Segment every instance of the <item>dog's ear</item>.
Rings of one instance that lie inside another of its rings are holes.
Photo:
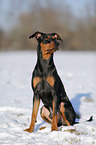
[[[43,33],[38,31],[34,33],[30,36],[29,35],[29,39],[34,38],[35,37],[38,41],[39,37],[40,39],[42,35],[46,35]]]
[[[61,40],[63,43],[63,41],[60,36],[56,33],[52,33],[52,34],[57,40]]]

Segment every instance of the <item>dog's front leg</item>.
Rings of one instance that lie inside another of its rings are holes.
[[[24,130],[31,133],[32,132],[33,132],[35,126],[35,122],[36,120],[39,107],[40,101],[39,96],[36,96],[35,94],[34,98],[35,96],[33,104],[33,109],[31,121],[30,125],[31,126],[27,129]]]
[[[57,97],[55,91],[53,94],[53,113],[52,122],[52,126],[51,131],[56,130],[54,131],[58,131],[57,123],[58,123],[57,117],[58,119],[57,114]]]

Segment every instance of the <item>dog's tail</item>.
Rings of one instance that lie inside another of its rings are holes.
[[[93,116],[92,116],[87,120],[83,122],[89,122],[93,121]],[[82,122],[75,122],[75,124],[84,123]],[[78,119],[80,119],[79,117]],[[76,116],[76,118],[77,118],[77,117]]]

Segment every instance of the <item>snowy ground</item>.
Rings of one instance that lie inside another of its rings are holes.
[[[40,116],[40,112],[38,113],[38,117],[34,132],[30,134],[23,131],[28,127],[30,123],[32,106],[32,93],[30,85],[31,79],[31,74],[36,62],[36,51],[18,51],[16,52],[1,52],[0,55],[0,145],[29,145],[71,145],[69,144],[78,145],[91,145],[96,144],[96,52],[59,52],[61,51],[56,52],[54,58],[57,69],[59,74],[63,81],[68,95],[76,111],[81,114],[81,119],[79,120],[81,123],[73,126],[67,127],[59,127],[59,131],[55,131],[51,132],[51,126],[47,124],[42,120]],[[83,122],[91,117],[89,116],[93,116],[93,121],[88,123],[89,122]],[[40,126],[47,126],[44,130],[39,130]],[[41,103],[40,107],[43,104]]]

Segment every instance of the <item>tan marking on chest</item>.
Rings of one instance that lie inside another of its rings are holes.
[[[53,77],[49,75],[46,79],[46,80],[50,85],[52,88],[54,85],[55,81],[54,77]]]
[[[33,83],[34,89],[37,85],[41,80],[41,78],[39,77],[35,77],[33,80]]]

